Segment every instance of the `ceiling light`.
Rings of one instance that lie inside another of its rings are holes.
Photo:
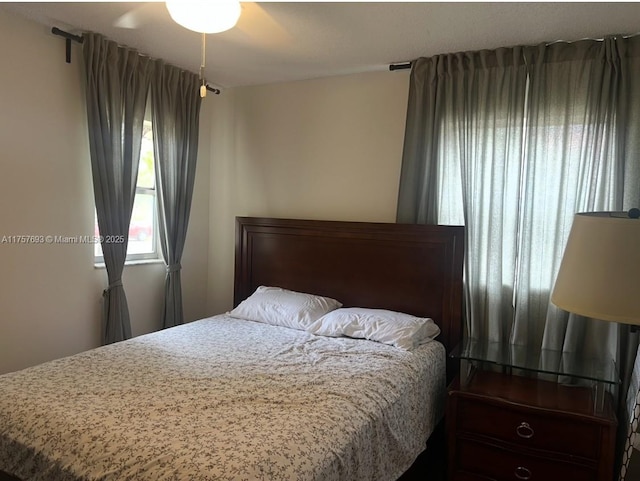
[[[168,0],[165,2],[168,11],[175,22],[190,30],[202,33],[219,33],[233,28],[236,24],[239,18],[241,10],[239,1],[235,0],[216,0],[202,1],[180,0]]]

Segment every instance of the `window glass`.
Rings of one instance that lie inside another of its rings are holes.
[[[143,135],[141,146],[141,151],[135,196],[129,232],[129,239],[127,249],[127,261],[158,258],[158,233],[157,229],[155,176],[153,148],[152,125],[150,121],[144,120]],[[101,243],[97,242],[94,250],[95,262],[103,263]],[[99,236],[99,229],[96,215],[95,220],[95,235]]]
[[[138,174],[137,181],[137,187],[155,189],[154,159],[152,129],[152,122],[144,120],[143,133],[141,147],[141,151]]]

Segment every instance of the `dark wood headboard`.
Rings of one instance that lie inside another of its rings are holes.
[[[234,306],[245,299],[260,285],[276,286],[297,291],[327,296],[339,300],[346,307],[352,306],[388,309],[431,318],[440,326],[442,332],[438,340],[444,344],[448,352],[460,341],[462,333],[462,281],[464,228],[460,226],[439,226],[262,218],[236,217],[236,244]]]

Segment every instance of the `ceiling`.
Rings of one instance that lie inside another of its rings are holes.
[[[239,24],[230,31],[207,36],[206,76],[210,84],[223,87],[264,84],[387,69],[389,64],[442,53],[586,38],[599,38],[611,34],[635,34],[640,32],[640,3],[576,3],[514,3],[374,2],[320,2],[244,2]],[[86,31],[98,32],[120,43],[195,72],[199,70],[201,35],[180,27],[171,20],[163,2],[44,2],[2,3],[0,7],[51,27],[55,26],[76,34]]]

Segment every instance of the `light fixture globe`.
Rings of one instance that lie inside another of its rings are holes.
[[[216,0],[202,1],[180,0],[167,0],[165,3],[170,15],[175,22],[184,27],[190,30],[201,33],[219,33],[233,28],[236,24],[239,18],[241,11],[240,1],[234,0]]]

